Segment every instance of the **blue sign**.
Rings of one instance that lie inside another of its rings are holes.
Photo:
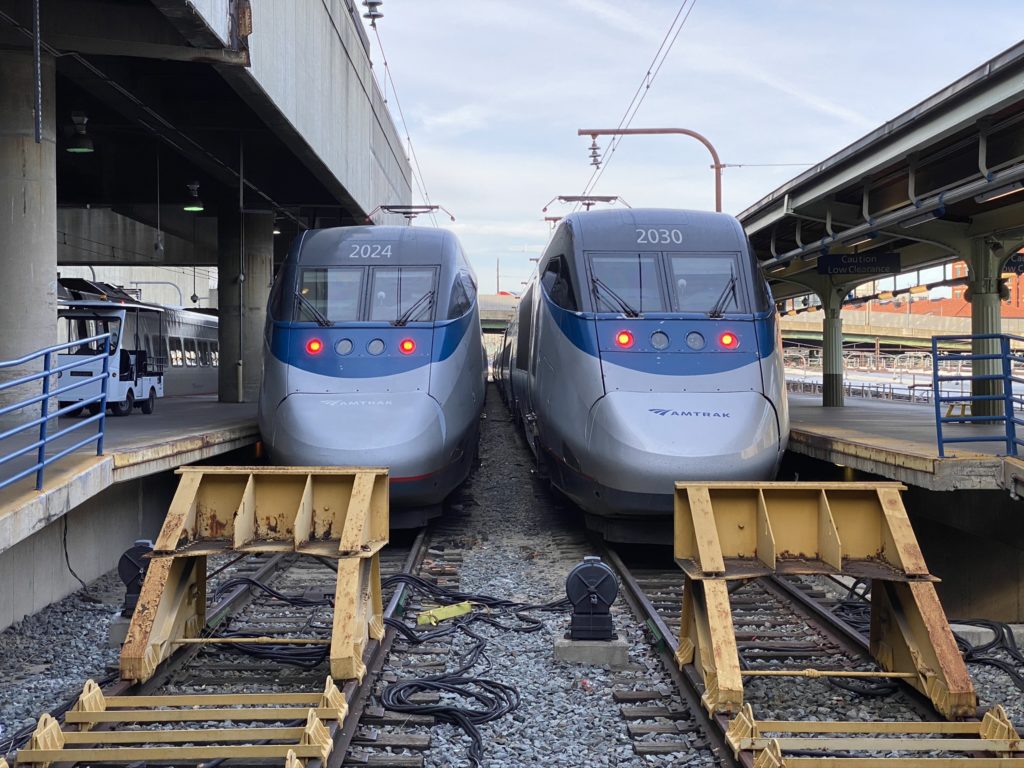
[[[1002,273],[1007,273],[1024,274],[1024,254],[1018,253],[1013,253],[1002,268]]]
[[[863,275],[898,274],[901,270],[900,254],[896,252],[873,252],[854,254],[824,254],[819,256],[817,262],[817,273],[825,275]]]

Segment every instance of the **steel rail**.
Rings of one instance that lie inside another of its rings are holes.
[[[376,680],[389,654],[397,633],[395,629],[386,625],[384,636],[380,641],[372,640],[364,651],[363,658],[366,670],[362,681],[348,681],[342,690],[350,709],[341,727],[334,721],[327,726],[333,740],[333,746],[325,768],[340,768],[344,762]],[[403,572],[413,573],[420,565],[426,553],[427,528],[422,528],[417,536],[403,566]],[[384,618],[391,618],[404,613],[404,602],[408,586],[401,583],[393,593],[384,611]],[[306,768],[321,768],[321,761],[310,760]]]
[[[617,553],[602,541],[595,541],[605,558],[619,574],[625,589],[623,594],[634,615],[642,620],[656,637],[654,647],[696,722],[708,738],[712,751],[720,765],[752,767],[753,763],[743,755],[737,760],[725,739],[729,718],[723,715],[711,715],[705,710],[701,701],[701,685],[698,673],[691,664],[680,670],[675,658],[678,643],[673,633]]]

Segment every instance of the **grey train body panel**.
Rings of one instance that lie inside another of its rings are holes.
[[[499,391],[523,430],[541,468],[556,486],[592,516],[624,519],[662,517],[671,513],[674,483],[681,480],[753,480],[774,478],[788,441],[789,421],[777,320],[768,290],[738,221],[724,214],[650,209],[570,214],[558,227],[526,289],[494,368]]]
[[[277,464],[390,467],[390,498],[395,507],[409,509],[436,507],[468,474],[475,458],[486,377],[475,278],[455,236],[442,230],[369,226],[312,231],[297,240],[279,274],[271,298],[264,344],[264,375],[257,418],[271,460]],[[330,324],[322,327],[302,313],[302,301],[292,295],[303,290],[304,269],[329,275],[359,275],[359,292],[344,319],[332,320],[332,299],[327,292],[321,304]],[[416,310],[414,298],[406,299],[401,280],[389,283],[394,274],[429,275],[433,298],[428,311]],[[415,310],[404,325],[399,319],[387,321],[376,310],[395,298],[395,311]],[[313,335],[324,344],[322,351],[311,356],[303,347]],[[406,356],[400,345],[415,342],[415,349]],[[380,341],[383,352],[369,352],[374,343]]]

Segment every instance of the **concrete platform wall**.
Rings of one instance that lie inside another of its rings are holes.
[[[365,213],[382,204],[411,203],[411,171],[400,138],[375,81],[361,31],[343,0],[327,0],[323,2],[286,2],[282,0],[251,0],[253,30],[248,39],[251,61],[248,74]],[[227,0],[192,0],[191,4],[217,36],[224,40],[229,30]]]
[[[87,583],[115,567],[123,551],[139,538],[153,538],[158,532],[178,480],[172,471],[144,478],[113,485],[74,509],[66,516],[0,554],[0,630],[79,589],[80,585],[70,573],[64,560],[63,537],[65,520],[67,527],[67,547],[71,566]]]

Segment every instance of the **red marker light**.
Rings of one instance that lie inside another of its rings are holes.
[[[308,354],[313,355],[319,354],[323,349],[323,342],[319,339],[314,338],[309,340],[308,340],[305,347]]]
[[[407,338],[402,340],[399,345],[399,348],[402,353],[403,354],[407,355],[411,354],[415,351],[416,347],[415,341],[411,338]]]
[[[721,347],[728,349],[734,349],[738,347],[740,339],[730,332],[725,332],[720,335],[719,340]]]
[[[633,346],[634,342],[634,336],[629,330],[623,330],[616,333],[615,341],[618,346],[624,348],[629,348]]]

